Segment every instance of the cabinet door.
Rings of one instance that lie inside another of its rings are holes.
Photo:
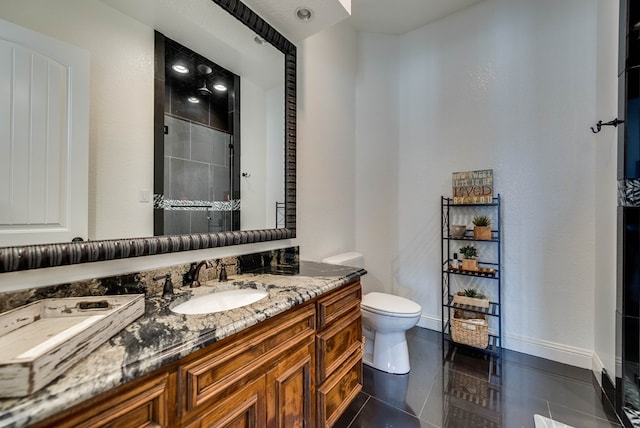
[[[261,376],[243,387],[225,399],[214,407],[211,411],[187,426],[190,428],[258,428],[266,426],[265,376]]]
[[[267,388],[268,428],[304,428],[313,426],[315,411],[313,405],[315,401],[314,393],[315,389],[314,380],[314,345],[311,337],[308,345],[300,348],[290,355],[284,358],[272,369],[267,374]]]
[[[360,391],[363,383],[362,354],[361,350],[357,350],[346,360],[342,367],[335,372],[318,388],[317,393],[318,428],[325,427],[332,427],[336,421]]]

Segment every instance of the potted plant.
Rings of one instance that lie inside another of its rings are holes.
[[[465,246],[460,248],[459,252],[463,255],[462,264],[462,270],[476,271],[478,270],[477,259],[476,260],[477,254],[477,249],[472,246]]]
[[[465,305],[485,308],[489,307],[489,298],[477,290],[472,288],[468,288],[458,292],[454,295],[453,302],[461,305]]]
[[[474,232],[474,239],[481,240],[492,240],[491,220],[488,216],[482,215],[478,215],[473,218]]]

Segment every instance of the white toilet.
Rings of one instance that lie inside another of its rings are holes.
[[[369,366],[388,373],[397,374],[407,374],[410,370],[409,357],[405,331],[417,325],[422,312],[420,305],[408,299],[384,293],[372,292],[364,295],[362,299],[361,308],[363,320],[363,333],[366,339],[363,362]],[[362,254],[354,252],[350,252],[323,259],[323,263],[336,264],[364,268],[364,262]]]

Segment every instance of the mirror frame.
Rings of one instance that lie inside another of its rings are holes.
[[[295,238],[296,234],[296,83],[296,46],[239,0],[211,0],[284,54],[285,94],[285,145],[284,156],[285,228],[225,232],[210,234],[169,235],[140,238],[130,238],[8,247],[0,248],[0,273],[33,269],[53,267],[178,252]]]

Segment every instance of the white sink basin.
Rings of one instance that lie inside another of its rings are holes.
[[[252,304],[264,298],[269,294],[265,291],[252,289],[235,289],[216,292],[214,292],[200,296],[194,297],[183,303],[182,303],[171,309],[173,312],[181,314],[209,314],[233,309]]]

